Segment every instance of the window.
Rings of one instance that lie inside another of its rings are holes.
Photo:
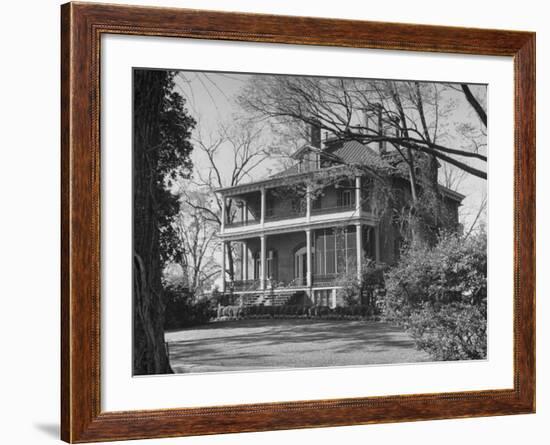
[[[266,254],[266,264],[265,262],[266,269],[265,278],[270,279],[277,280],[278,276],[277,251],[273,249],[269,249]],[[258,280],[261,279],[261,255],[260,251],[256,251],[253,256],[254,260],[254,280]]]
[[[344,190],[340,192],[339,206],[342,207],[351,207],[353,202],[352,197],[352,191],[350,190]]]
[[[275,250],[274,249],[270,249],[267,254],[266,263],[266,267],[267,269],[266,274],[266,278],[274,280],[277,280],[278,276],[277,258],[277,254]]]
[[[297,214],[304,213],[305,211],[305,200],[301,198],[293,198],[291,202],[291,206],[292,212],[293,214]]]
[[[331,275],[354,272],[357,263],[356,256],[356,233],[354,225],[343,229],[334,230],[332,229],[321,229],[316,231],[314,239],[315,241],[315,275]]]
[[[320,195],[312,200],[312,209],[321,209],[322,207],[322,198]]]

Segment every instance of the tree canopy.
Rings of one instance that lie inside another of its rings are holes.
[[[252,77],[240,96],[239,101],[244,108],[262,118],[274,118],[283,124],[298,121],[312,125],[318,125],[327,132],[342,138],[371,142],[388,143],[400,152],[408,150],[427,154],[461,169],[475,176],[486,179],[487,175],[485,169],[472,160],[486,163],[485,143],[473,143],[467,149],[440,142],[441,125],[445,111],[442,98],[447,92],[460,90],[461,94],[473,108],[480,120],[481,126],[486,127],[487,117],[485,110],[483,88],[478,91],[476,97],[469,85],[449,85],[411,81],[378,80],[295,76],[261,75]]]

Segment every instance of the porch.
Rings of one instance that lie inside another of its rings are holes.
[[[222,270],[222,286],[221,291],[225,294],[266,296],[265,301],[269,304],[269,295],[286,294],[301,291],[308,296],[310,302],[315,302],[316,296],[335,301],[334,291],[361,279],[362,265],[366,259],[379,260],[379,237],[377,227],[357,222],[356,223],[315,229],[306,227],[305,230],[268,235],[263,233],[255,237],[222,242],[223,249]]]

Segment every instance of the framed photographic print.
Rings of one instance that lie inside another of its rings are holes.
[[[62,439],[70,443],[451,418],[534,413],[535,401],[535,34],[524,32],[109,5],[70,3],[62,5]]]

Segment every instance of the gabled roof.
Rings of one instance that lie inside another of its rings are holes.
[[[302,154],[308,151],[318,152],[322,152],[322,149],[308,144],[305,144],[298,149],[293,153],[289,156],[293,159],[299,159]]]

